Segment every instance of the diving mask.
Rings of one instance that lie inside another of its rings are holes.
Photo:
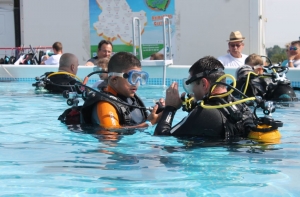
[[[189,94],[193,94],[193,85],[190,83],[187,84],[187,80],[188,81],[192,78],[190,77],[188,78],[183,78],[182,82],[184,91]]]
[[[213,68],[215,69],[204,71],[205,72],[201,72],[193,76],[189,76],[189,78],[184,78],[183,81],[183,89],[189,94],[193,94],[193,87],[192,82],[193,82],[200,79],[204,78],[215,72],[223,72],[223,69],[221,68]]]
[[[143,71],[132,70],[127,73],[120,73],[112,72],[108,73],[108,76],[115,76],[122,77],[128,80],[128,82],[132,85],[144,85],[146,84],[149,77],[149,74],[147,72]]]

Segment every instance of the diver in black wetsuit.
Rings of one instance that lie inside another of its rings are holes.
[[[159,135],[188,136],[197,136],[220,139],[235,139],[247,136],[251,128],[255,127],[253,115],[247,106],[243,103],[239,103],[229,104],[237,101],[234,97],[229,94],[225,85],[218,84],[212,88],[212,84],[222,77],[221,82],[225,83],[225,78],[224,67],[220,61],[210,56],[206,56],[193,64],[189,71],[190,75],[188,79],[183,80],[185,91],[193,95],[197,103],[196,107],[181,121],[173,127],[171,127],[174,116],[178,108],[180,108],[182,101],[179,95],[177,82],[173,82],[167,90],[165,103],[166,105],[161,118],[156,127],[154,134]],[[224,106],[221,108],[215,108],[220,105]],[[201,107],[199,103],[202,99]]]
[[[78,82],[76,75],[77,74],[78,66],[79,65],[77,57],[73,54],[69,53],[65,53],[60,57],[58,72],[47,72],[43,75],[40,77],[35,78],[38,81],[31,85],[35,86],[38,90],[40,86],[47,90],[51,93],[63,93],[63,91],[67,90],[71,91],[73,87],[71,86]]]

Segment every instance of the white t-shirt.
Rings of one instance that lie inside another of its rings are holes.
[[[294,67],[299,67],[300,69],[300,59],[296,60],[293,60],[293,63]],[[289,62],[287,60],[286,64],[281,64],[288,67]],[[284,62],[283,61],[283,63],[284,63]]]
[[[59,65],[59,61],[62,54],[55,54],[57,55],[53,55],[47,59],[44,63],[47,65]]]
[[[248,56],[249,55],[242,54],[242,57],[240,58],[236,58],[234,57],[229,53],[223,56],[218,57],[218,59],[224,66],[225,67],[238,67],[244,65],[245,65],[245,60]]]

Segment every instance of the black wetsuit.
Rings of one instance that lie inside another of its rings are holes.
[[[190,113],[177,124],[171,128],[172,123],[176,110],[175,108],[170,106],[166,106],[164,110],[161,118],[159,122],[156,127],[154,134],[157,135],[189,136],[198,136],[210,138],[229,139],[245,137],[249,134],[250,128],[254,127],[254,117],[249,108],[244,104],[239,104],[229,108],[229,107],[222,109],[204,109],[199,105],[194,108]],[[236,101],[235,97],[229,96],[221,101],[210,99],[205,102],[206,105],[217,105],[220,103],[224,103],[223,101],[230,102]]]

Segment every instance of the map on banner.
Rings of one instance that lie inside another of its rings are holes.
[[[133,29],[133,19],[134,17],[139,19],[141,34],[141,38],[143,58],[149,58],[150,55],[157,52],[162,52],[164,48],[163,39],[163,17],[165,16],[169,17],[172,38],[174,35],[174,15],[175,11],[174,0],[90,0],[90,29],[91,51],[92,56],[96,56],[97,48],[98,44],[102,39],[109,40],[113,43],[113,52],[125,51],[129,52],[133,52],[133,31],[135,30],[136,34],[135,43],[137,49],[139,46],[139,41],[138,28],[137,23]],[[171,44],[174,48],[174,43]]]

